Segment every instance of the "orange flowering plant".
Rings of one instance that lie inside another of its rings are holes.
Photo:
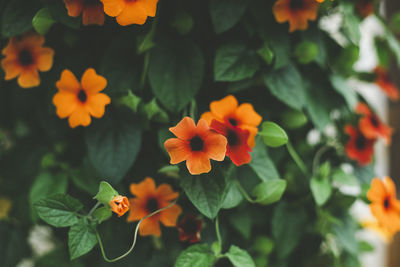
[[[399,94],[392,66],[400,62],[400,45],[392,31],[397,20],[390,22],[378,13],[379,0],[208,0],[204,1],[154,0],[0,0],[0,248],[1,262],[9,266],[22,266],[28,261],[37,266],[99,266],[118,261],[118,266],[245,266],[357,266],[367,244],[355,232],[373,228],[389,241],[400,229],[400,210],[395,187],[399,177],[379,179],[374,172],[374,163],[382,161],[379,151],[397,143],[397,129],[388,122],[381,107],[363,93],[369,90],[382,99],[398,101]],[[383,33],[374,37],[376,66],[363,66],[364,46],[360,46],[362,24],[369,23],[381,24]],[[358,221],[350,212],[354,203],[371,206],[368,220]],[[355,80],[361,80],[366,88],[352,88]],[[333,29],[331,21],[337,17],[341,18]],[[36,243],[39,231],[41,242]]]

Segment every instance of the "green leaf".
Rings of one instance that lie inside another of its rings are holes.
[[[173,41],[165,39],[158,43],[156,47],[151,50],[149,64],[149,79],[152,90],[157,99],[170,111],[174,112],[178,112],[184,108],[195,96],[200,89],[203,79],[205,62],[203,54],[199,47],[194,43],[188,40],[179,40]]]
[[[307,218],[304,209],[300,209],[292,206],[285,202],[280,202],[275,209],[272,216],[272,232],[276,246],[275,246],[278,258],[281,259],[287,258],[291,252],[295,249],[299,242],[301,237],[304,232],[304,228],[307,222]]]
[[[244,14],[246,10],[248,1],[244,0],[211,0],[209,5],[211,17],[215,31],[218,34],[226,31],[230,29],[238,23]]]
[[[71,227],[68,233],[68,244],[70,255],[71,260],[75,259],[89,252],[97,243],[96,233],[96,229],[94,224],[89,224],[86,220],[82,219],[79,222]]]
[[[214,77],[216,81],[237,81],[252,77],[259,68],[259,61],[254,51],[248,49],[245,44],[239,43],[232,43],[230,44],[224,45],[218,48],[216,52],[214,63]]]
[[[262,125],[262,129],[258,134],[262,137],[265,144],[272,147],[279,147],[285,145],[288,141],[289,139],[286,133],[280,126],[275,123],[271,122],[263,122]]]
[[[213,266],[214,259],[214,255],[210,252],[207,244],[196,244],[198,245],[193,245],[188,248],[181,253],[178,257],[175,263],[174,267],[209,267]]]
[[[130,114],[124,114],[108,112],[101,120],[95,122],[88,128],[86,130],[85,136],[89,159],[99,174],[106,178],[106,180],[114,183],[118,183],[128,171],[134,162],[140,149],[141,141],[141,126],[134,120]]]
[[[266,181],[270,179],[278,179],[280,176],[274,164],[270,158],[268,154],[265,146],[262,142],[261,138],[257,137],[259,138],[256,138],[256,144],[251,153],[252,158],[249,164],[250,166],[257,175],[261,180]]]
[[[155,44],[153,40],[154,36],[154,31],[149,31],[146,35],[137,37],[137,52],[139,55],[150,50],[151,49],[155,46]]]
[[[62,194],[56,194],[58,195],[51,196],[45,199],[42,199],[33,204],[34,205],[39,216],[42,219],[47,223],[53,226],[58,227],[65,227],[73,225],[78,222],[77,212],[83,208],[83,205],[76,199],[68,195]]]
[[[111,211],[109,206],[105,206],[100,208],[99,208],[94,211],[93,213],[93,217],[95,218],[101,223],[106,220],[110,218],[112,215],[112,211]]]
[[[34,26],[35,31],[42,35],[45,35],[51,27],[55,22],[55,21],[52,17],[49,10],[47,8],[43,8],[39,10],[33,18],[32,22],[33,28]]]
[[[264,60],[267,65],[270,65],[272,62],[274,58],[274,53],[272,50],[270,46],[267,42],[265,42],[262,47],[257,50],[257,54]]]
[[[287,184],[288,183],[284,180],[280,179],[273,179],[261,183],[254,188],[252,194],[256,199],[255,201],[261,204],[266,205],[276,202],[280,200],[286,188]]]
[[[318,206],[323,206],[326,202],[330,197],[332,193],[332,189],[328,177],[321,178],[313,177],[310,181],[310,187],[314,198]]]
[[[222,205],[222,208],[225,209],[230,209],[235,207],[239,205],[243,200],[243,196],[237,187],[238,186],[234,183],[230,183],[226,197]]]
[[[216,217],[223,204],[229,188],[228,177],[222,174],[214,171],[207,174],[192,176],[188,174],[181,178],[181,185],[189,199],[198,210],[207,217],[211,219]]]
[[[348,185],[350,186],[359,185],[357,178],[352,174],[349,174],[345,172],[341,169],[338,169],[334,171],[332,175],[332,181],[340,186],[341,185]]]
[[[272,94],[280,100],[289,106],[295,109],[301,109],[305,104],[305,91],[301,74],[299,72],[294,65],[291,64],[279,69],[271,71],[264,75],[264,82]]]
[[[116,196],[118,195],[118,192],[108,183],[104,181],[102,181],[99,186],[99,190],[95,197],[93,198],[96,199],[101,203],[107,206],[109,206],[109,202]]]
[[[360,241],[359,244],[359,248],[360,252],[373,252],[374,250],[374,246],[369,243],[365,241]]]
[[[3,37],[10,37],[22,34],[32,28],[32,20],[39,6],[37,1],[33,0],[29,1],[21,0],[9,0],[5,7],[2,11],[1,22],[1,33]]]
[[[133,50],[136,45],[136,39],[128,32],[124,32],[115,36],[106,50],[100,64],[99,72],[107,78],[108,85],[104,92],[108,94],[113,98],[113,96],[125,96],[127,92],[134,91],[138,91],[140,86],[140,77],[138,64],[133,64],[133,62],[137,62],[138,60]],[[128,53],[126,51],[131,51],[133,52]]]
[[[357,45],[360,41],[361,37],[360,26],[359,27],[360,22],[357,15],[355,14],[354,13],[354,5],[350,2],[343,1],[342,3],[341,1],[341,12],[343,16],[343,26],[344,32],[350,40],[352,42]]]
[[[354,109],[358,102],[358,97],[356,91],[349,87],[346,81],[343,77],[337,75],[333,75],[329,77],[334,89],[340,94],[343,96],[350,110],[354,110]]]
[[[359,249],[358,242],[354,233],[357,231],[357,224],[353,219],[348,216],[344,217],[346,218],[340,218],[342,223],[338,225],[334,225],[333,229],[333,233],[335,234],[339,244],[349,253],[354,255],[358,255],[359,251]]]
[[[39,200],[55,194],[62,194],[66,193],[68,185],[68,178],[65,174],[61,173],[57,175],[52,175],[48,172],[44,172],[39,174],[36,179],[32,185],[30,190],[29,197],[30,204],[32,217],[37,220],[36,210],[34,208],[34,204]]]
[[[234,267],[255,267],[255,264],[253,260],[247,251],[243,250],[240,248],[234,245],[232,245],[229,250],[228,253],[224,254],[229,258]]]

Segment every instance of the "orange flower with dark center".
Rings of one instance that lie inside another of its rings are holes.
[[[368,164],[372,161],[373,151],[374,153],[373,147],[376,140],[374,139],[369,139],[363,135],[361,131],[357,129],[350,125],[345,125],[345,132],[350,135],[350,139],[345,146],[345,150],[347,155],[350,159],[358,161],[359,165],[364,165]]]
[[[82,13],[82,23],[85,25],[95,24],[99,25],[103,25],[105,20],[104,13],[103,3],[99,0],[63,0],[67,9],[69,16],[74,17],[78,17]]]
[[[137,197],[129,199],[131,207],[127,220],[128,222],[137,221],[150,214],[171,204],[172,201],[176,199],[179,195],[178,193],[173,191],[170,185],[162,184],[157,188],[153,179],[148,177],[138,184],[130,184],[130,192]],[[141,236],[150,235],[161,236],[161,231],[159,221],[168,227],[172,227],[176,226],[176,222],[179,215],[181,214],[182,210],[179,205],[176,204],[154,215],[143,220],[139,227],[139,232]]]
[[[91,116],[98,118],[101,118],[104,114],[106,105],[110,103],[110,99],[105,93],[99,93],[107,86],[107,81],[104,77],[97,75],[94,69],[90,68],[84,72],[80,82],[78,81],[73,73],[67,69],[62,72],[60,80],[55,84],[59,91],[53,98],[53,103],[57,109],[56,113],[60,118],[64,118],[68,117],[69,124],[72,129],[80,125],[87,126],[91,123]]]
[[[202,221],[192,214],[187,214],[178,224],[178,228],[180,241],[184,242],[186,241],[190,243],[196,243],[200,241],[200,232],[203,226],[203,225]]]
[[[385,177],[383,180],[376,178],[372,179],[371,187],[367,194],[368,199],[371,201],[370,208],[371,212],[376,218],[378,222],[383,228],[388,230],[390,233],[394,234],[400,230],[400,201],[396,199],[396,188],[394,182],[389,177]]]
[[[178,138],[171,138],[165,141],[164,146],[171,158],[170,163],[175,165],[185,160],[188,169],[191,174],[200,174],[209,172],[211,169],[210,159],[218,161],[224,160],[226,151],[227,141],[224,136],[213,131],[209,127],[206,121],[201,118],[196,126],[192,118],[185,117],[174,127],[168,129]]]
[[[118,217],[120,217],[126,213],[129,210],[130,204],[127,198],[127,197],[119,195],[117,196],[115,196],[109,203],[110,206],[112,211],[118,215]]]
[[[386,69],[380,66],[377,66],[374,70],[375,75],[376,73],[376,78],[375,82],[383,91],[390,99],[394,101],[399,99],[399,91],[395,84],[394,83],[390,78],[388,73]]]
[[[253,151],[249,146],[247,141],[249,137],[249,131],[238,128],[240,127],[233,126],[229,123],[222,123],[216,120],[213,120],[210,127],[217,132],[223,135],[227,138],[227,147],[226,156],[228,156],[236,166],[238,166],[249,163],[251,159],[249,152]]]
[[[248,103],[244,103],[239,106],[236,97],[229,95],[224,98],[218,101],[214,101],[210,103],[210,111],[202,114],[201,118],[206,120],[209,125],[211,125],[212,121],[216,120],[222,123],[228,123],[235,127],[241,128],[241,129],[249,131],[248,145],[253,148],[255,144],[255,136],[258,131],[258,126],[261,122],[262,118],[259,114],[255,112],[253,106]]]
[[[274,4],[273,11],[274,15],[277,22],[282,23],[288,21],[290,25],[289,31],[292,32],[296,30],[303,30],[307,29],[308,25],[308,20],[314,21],[317,17],[318,8],[319,4],[316,0],[279,0]]]
[[[108,15],[112,17],[116,17],[118,23],[123,26],[134,24],[138,24],[143,25],[146,21],[148,16],[153,17],[156,15],[156,12],[158,0],[102,0],[104,7],[104,12]]]
[[[374,5],[373,0],[358,0],[356,5],[355,8],[355,9],[360,16],[364,18],[374,13],[375,9]]]
[[[382,137],[386,143],[386,144],[390,144],[391,141],[392,129],[381,121],[377,115],[371,112],[371,111],[367,105],[363,103],[359,103],[356,108],[356,112],[363,116],[359,122],[359,128],[365,137],[369,139],[375,139],[379,137]]]
[[[50,70],[53,64],[54,49],[43,47],[45,41],[44,37],[35,33],[30,33],[20,37],[22,38],[14,37],[10,38],[7,46],[2,50],[2,54],[6,57],[0,61],[5,74],[5,80],[10,80],[18,77],[18,84],[23,88],[28,88],[38,86],[40,83],[40,79],[38,71],[45,72]]]

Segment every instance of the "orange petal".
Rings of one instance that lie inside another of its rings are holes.
[[[248,130],[250,134],[249,133],[248,144],[250,148],[253,148],[255,145],[255,136],[256,136],[258,132],[258,128],[253,126],[243,125],[241,125],[240,128],[244,130]]]
[[[147,197],[149,194],[153,194],[154,193],[156,189],[154,180],[152,178],[148,177],[146,177],[143,181],[138,184],[131,184],[130,187],[130,192],[134,195],[135,195],[139,198]]]
[[[44,36],[38,34],[34,32],[26,34],[22,37],[22,38],[20,42],[21,45],[31,47],[39,47],[43,45],[45,41]]]
[[[70,70],[66,69],[65,69],[62,73],[59,81],[56,82],[56,87],[60,90],[62,90],[76,93],[80,90],[81,86],[80,84],[73,73]]]
[[[371,186],[368,192],[367,193],[367,197],[370,201],[375,202],[379,202],[383,200],[386,194],[386,190],[384,185],[382,181],[380,179],[376,178],[375,177],[372,181]]]
[[[94,6],[92,6],[86,7],[83,11],[82,17],[82,21],[83,25],[93,25],[91,24],[103,25],[105,20],[104,13],[103,5],[100,3]]]
[[[153,217],[151,217],[142,221],[142,222],[139,227],[139,234],[142,236],[150,235],[161,236],[161,231],[158,219]]]
[[[261,122],[262,121],[262,117],[257,113],[255,111],[252,105],[248,103],[242,103],[238,108],[235,113],[236,118],[241,122],[239,123],[257,127]]]
[[[117,16],[122,12],[126,5],[125,2],[125,0],[101,0],[103,4],[104,8],[104,12],[108,15],[112,17],[116,17]]]
[[[221,121],[224,119],[222,118],[217,118],[213,113],[209,112],[206,112],[201,115],[201,119],[203,119],[207,121],[208,125],[211,125],[212,120],[216,120]]]
[[[40,84],[40,78],[37,69],[31,68],[32,69],[23,70],[19,76],[18,81],[19,86],[23,88],[29,88],[37,86]]]
[[[1,63],[2,67],[5,73],[5,80],[9,80],[13,79],[19,75],[22,72],[23,68],[14,60],[9,60],[6,58],[1,61]]]
[[[53,64],[53,62],[54,50],[50,48],[41,48],[39,53],[37,56],[37,66],[39,70],[43,72],[46,71],[50,70]]]
[[[66,91],[61,91],[54,95],[53,99],[53,103],[56,107],[56,111],[57,115],[61,118],[65,118],[72,114],[72,113],[75,109],[77,106],[78,102],[76,94]]]
[[[181,139],[188,140],[192,138],[196,133],[196,127],[194,121],[189,117],[185,117],[174,127],[169,128],[170,131],[176,136]]]
[[[387,193],[391,196],[395,198],[396,198],[396,187],[393,180],[391,178],[387,177],[384,178],[384,183],[386,190]]]
[[[105,106],[111,102],[111,100],[106,94],[100,93],[96,93],[98,94],[90,94],[87,96],[87,100],[85,104],[85,106],[89,112],[93,117],[100,118],[104,115],[105,110]]]
[[[167,140],[166,140],[164,144],[165,149],[166,149],[169,154],[171,159],[170,162],[172,164],[177,164],[187,159],[188,155],[190,155],[190,151],[188,148],[188,141],[186,141],[176,138],[171,138]]]
[[[192,175],[196,175],[204,173],[208,173],[211,169],[211,166],[210,161],[207,155],[203,152],[199,152],[197,153],[193,153],[187,158],[186,163],[187,167],[189,171]]]
[[[107,81],[103,76],[96,74],[95,70],[92,68],[88,68],[84,73],[81,79],[82,88],[87,92],[90,93],[96,93],[103,90],[107,85]]]
[[[14,59],[18,57],[18,53],[20,49],[19,46],[20,46],[18,41],[16,37],[11,37],[13,38],[10,38],[8,43],[7,46],[2,49],[2,54],[6,56],[8,57],[6,58],[14,58]]]
[[[129,216],[128,214],[127,221],[130,222],[137,221],[149,214],[148,213],[143,207],[143,206],[140,200],[136,198],[131,198],[130,200],[129,198],[130,205]]]
[[[289,12],[288,4],[284,3],[281,3],[284,1],[277,1],[274,6],[273,9],[273,13],[277,22],[280,23],[282,23],[289,20],[290,15],[290,10]]]
[[[182,212],[182,210],[180,206],[178,205],[174,205],[169,208],[165,210],[160,213],[160,221],[166,226],[173,227],[171,226],[176,226],[176,223],[177,219]]]
[[[91,118],[88,111],[82,106],[78,105],[77,106],[73,112],[69,117],[69,124],[71,128],[74,128],[78,126],[88,126],[91,122]]]
[[[227,146],[227,140],[223,135],[216,133],[210,131],[208,135],[204,137],[203,136],[206,148],[206,152],[211,159],[218,161],[223,161],[225,157]]]
[[[200,119],[197,124],[196,130],[198,135],[199,135],[203,137],[207,136],[210,132],[210,128],[208,124],[204,119]]]
[[[372,114],[368,106],[364,103],[360,102],[361,103],[358,103],[355,109],[356,113],[368,116]]]
[[[69,16],[74,17],[76,17],[80,15],[82,11],[83,7],[83,0],[63,0],[64,2]]]
[[[149,16],[154,17],[156,14],[158,0],[143,0],[141,1],[140,1],[143,7],[146,9],[148,17]]]
[[[119,24],[123,26],[125,26],[133,24],[137,24],[142,25],[146,22],[147,16],[147,12],[146,8],[142,5],[140,1],[135,1],[128,4],[126,4],[126,5],[122,12],[118,15],[116,19]]]
[[[173,191],[170,185],[166,184],[162,184],[157,188],[156,192],[157,198],[161,200],[159,201],[169,201],[175,199],[179,196],[179,193]]]
[[[214,101],[210,103],[210,109],[212,113],[216,116],[220,118],[223,118],[234,113],[238,106],[238,103],[235,97],[231,95],[229,95],[224,98],[218,101]]]

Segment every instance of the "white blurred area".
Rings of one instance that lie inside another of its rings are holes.
[[[360,55],[359,59],[354,66],[357,71],[368,72],[372,71],[377,66],[378,61],[374,45],[374,37],[382,35],[384,32],[380,23],[375,16],[370,16],[363,21],[361,25],[361,32]],[[368,242],[374,247],[374,251],[360,255],[361,267],[383,267],[387,266],[386,260],[388,243],[376,232],[367,229],[357,232],[357,238]],[[379,87],[374,84],[361,82],[357,80],[349,80],[349,85],[361,95],[365,98],[368,103],[386,123],[388,120],[388,100]],[[331,35],[340,45],[346,45],[346,39],[339,33],[339,29],[342,22],[342,17],[339,11],[320,21],[320,27],[331,34]],[[389,151],[382,141],[378,141],[375,147],[375,171],[378,177],[388,176],[389,172]],[[374,219],[369,209],[368,205],[358,200],[353,206],[351,210],[352,215],[360,222],[373,221]],[[346,192],[351,195],[357,195],[360,190],[357,185],[352,188],[343,188],[342,192]]]

